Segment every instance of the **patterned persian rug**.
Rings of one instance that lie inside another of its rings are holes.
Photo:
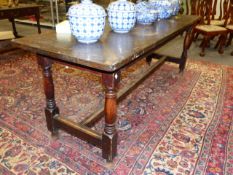
[[[47,175],[52,174],[71,175],[75,174],[88,175],[98,174],[103,175],[117,174],[122,175],[132,174],[137,175],[143,174],[148,175],[171,175],[206,174],[210,175],[233,174],[233,67],[229,67],[211,64],[206,62],[189,61],[183,74],[178,73],[178,66],[168,63],[164,65],[147,79],[122,101],[118,105],[118,115],[117,128],[119,132],[118,149],[118,154],[113,163],[107,163],[101,156],[101,150],[62,131],[59,131],[59,138],[52,138],[46,127],[44,112],[45,100],[43,92],[41,70],[37,65],[36,56],[19,50],[0,56],[0,175],[7,175]],[[53,70],[57,103],[62,114],[75,121],[80,121],[94,109],[103,104],[104,94],[100,76],[66,66],[54,64]],[[142,61],[123,72],[121,87],[129,83],[148,66]],[[92,128],[101,132],[104,128],[102,119]]]

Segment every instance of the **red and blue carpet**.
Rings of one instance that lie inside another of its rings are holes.
[[[103,175],[117,174],[122,175],[133,174],[138,175],[142,174],[149,175],[161,174],[171,175],[206,174],[210,175],[233,174],[233,67],[220,66],[204,62],[189,61],[184,74],[179,74],[177,65],[171,64],[166,64],[148,78],[121,102],[118,105],[118,117],[117,128],[119,132],[118,155],[111,164],[105,162],[101,156],[101,150],[62,131],[61,130],[57,139],[52,138],[46,127],[46,123],[44,115],[45,98],[43,92],[41,72],[37,65],[35,55],[17,51],[0,57],[0,175],[38,175],[56,174],[67,175],[77,174],[86,175],[98,174]],[[103,104],[104,95],[99,76],[94,76],[89,73],[60,65],[55,64],[53,68],[57,103],[60,108],[61,113],[73,120],[80,121],[93,109]],[[123,78],[121,86],[131,82],[134,77],[141,73],[146,66],[143,62],[139,63],[123,72]],[[103,122],[101,121],[93,128],[97,130],[103,130]]]

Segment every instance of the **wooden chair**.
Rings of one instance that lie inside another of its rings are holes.
[[[232,45],[231,44],[233,37],[233,0],[230,0],[229,8],[227,16],[228,16],[227,22],[226,23],[226,27],[228,31],[229,36],[226,46]],[[233,56],[233,51],[232,54]]]
[[[227,34],[228,30],[224,27],[212,25],[210,24],[212,12],[212,8],[213,0],[193,0],[195,1],[195,5],[191,0],[192,3],[191,4],[195,6],[190,9],[196,10],[195,14],[196,14],[202,17],[202,22],[194,28],[193,35],[192,35],[193,37],[195,33],[197,37],[200,33],[203,37],[203,40],[201,44],[201,51],[200,56],[204,56],[205,54],[205,49],[209,44],[211,39],[212,39],[217,36],[219,37],[219,41],[217,46],[219,47],[218,50],[218,51],[221,55],[224,51],[224,48],[227,36]]]
[[[187,15],[199,15],[197,16],[201,15],[199,13],[200,11],[198,10],[199,4],[200,1],[198,0],[185,0],[186,7],[185,10],[184,14]]]
[[[225,23],[227,16],[227,12],[230,0],[219,0],[221,1],[217,0],[214,0],[213,2],[212,11],[210,23],[211,25],[224,26],[225,24]],[[216,15],[217,11],[219,11],[219,15],[217,18]],[[218,1],[219,1],[219,8],[217,8]]]

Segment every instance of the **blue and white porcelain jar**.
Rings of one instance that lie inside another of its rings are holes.
[[[173,11],[172,4],[170,0],[150,0],[148,1],[153,8],[158,11],[158,19],[166,19],[170,17],[171,15],[172,17]]]
[[[141,24],[146,25],[152,24],[156,19],[155,20],[155,16],[154,12],[156,12],[151,8],[149,3],[145,1],[141,1],[136,4],[136,7],[137,23]]]
[[[173,11],[172,15],[177,15],[180,9],[180,1],[178,0],[172,0],[172,5]]]
[[[107,11],[108,9],[108,19],[110,26],[113,30],[114,32],[121,33],[126,33],[130,31],[134,26],[136,21],[136,9],[135,4],[126,0],[117,0],[119,1],[111,2],[109,5]]]
[[[77,4],[70,7],[68,13],[69,21],[71,29],[72,34],[76,37],[79,42],[84,43],[93,43],[97,41],[102,35],[104,31],[105,23],[106,12],[105,12],[104,8],[96,4],[95,4],[90,0],[84,0],[79,4]]]

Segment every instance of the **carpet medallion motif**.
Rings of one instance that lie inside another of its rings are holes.
[[[117,128],[119,132],[118,149],[118,155],[111,164],[105,162],[101,155],[101,150],[62,131],[59,131],[59,138],[52,138],[46,127],[46,123],[44,114],[45,98],[43,93],[41,69],[37,65],[35,56],[21,51],[8,56],[9,58],[0,59],[0,174],[8,175],[19,174],[89,174],[98,174],[102,175],[113,174],[125,175],[130,174],[165,174],[169,175],[196,174],[233,174],[233,124],[232,120],[233,114],[233,68],[200,62],[189,61],[186,69],[183,74],[178,73],[178,66],[173,64],[165,64],[147,79],[122,101],[118,105],[118,115]],[[104,104],[104,92],[101,83],[101,75],[93,75],[85,71],[62,65],[54,64],[53,69],[56,98],[61,114],[77,122],[83,119],[95,109]],[[122,72],[121,88],[130,83],[148,66],[143,60]],[[103,119],[92,128],[102,133],[103,127]]]

